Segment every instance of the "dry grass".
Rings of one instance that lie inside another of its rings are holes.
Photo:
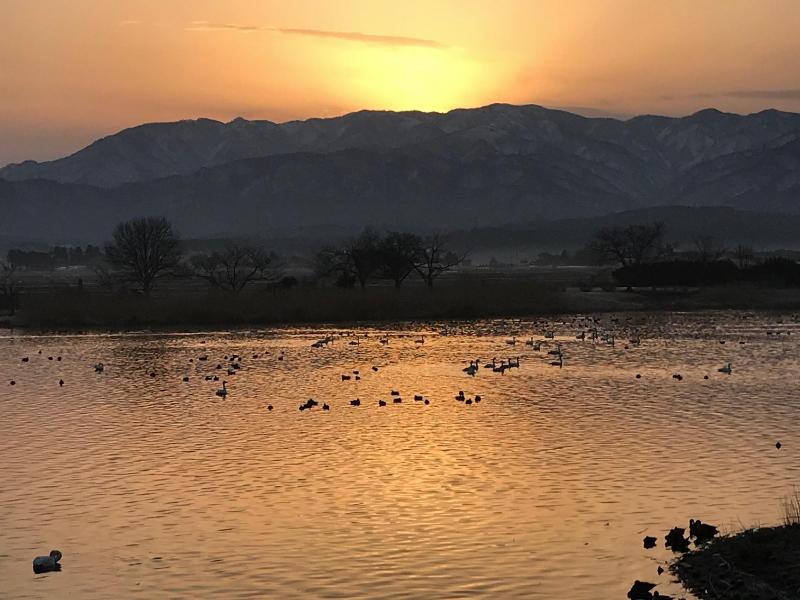
[[[784,500],[783,504],[784,514],[784,524],[787,526],[800,525],[800,491],[795,489],[792,494],[788,495]]]
[[[172,290],[148,297],[137,295],[60,289],[57,293],[29,295],[23,298],[17,321],[18,326],[54,329],[95,328],[185,327],[230,326],[258,324],[453,319],[498,316],[514,316],[562,311],[565,307],[563,296],[555,289],[533,282],[495,282],[488,286],[473,285],[467,281],[458,281],[430,290],[423,287],[394,288],[381,286],[363,290],[322,287],[246,291],[238,294],[202,289]]]
[[[734,535],[717,538],[708,544],[681,556],[670,566],[671,570],[690,591],[698,597],[707,600],[796,600],[800,591],[800,525],[794,524],[778,527],[770,527],[744,530]]]

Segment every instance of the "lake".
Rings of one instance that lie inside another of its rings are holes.
[[[5,334],[0,348],[0,598],[152,598],[512,598],[571,599],[624,598],[634,579],[658,582],[660,593],[681,594],[681,587],[655,571],[672,556],[662,545],[666,530],[696,517],[729,531],[782,520],[782,501],[798,483],[800,327],[792,315],[708,312],[688,314],[625,314],[561,319],[398,324],[376,328],[294,328],[185,334],[53,335]],[[64,553],[62,572],[34,576],[30,560],[56,547]],[[462,371],[473,358],[488,361],[520,356],[520,366],[501,373],[481,367],[473,378]],[[593,328],[615,336],[614,344],[575,337]],[[563,368],[550,365],[556,342],[562,343]],[[538,351],[523,342],[555,333]],[[658,549],[643,550],[643,535],[658,536]],[[469,405],[454,398],[460,390],[483,401]],[[234,375],[227,375],[231,355],[241,355]],[[317,349],[311,344],[329,334],[336,340]],[[222,379],[227,381],[228,397],[215,396]],[[310,397],[320,406],[297,410]],[[730,376],[717,370],[730,361]]]

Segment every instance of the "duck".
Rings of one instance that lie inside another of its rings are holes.
[[[37,574],[56,571],[61,571],[61,566],[59,563],[62,557],[62,553],[57,550],[51,550],[48,556],[38,556],[33,559],[33,571]]]
[[[219,397],[223,397],[223,398],[227,396],[228,392],[226,387],[227,383],[228,382],[224,381],[222,383],[222,388],[216,390],[215,394]]]
[[[360,399],[356,398],[358,399],[352,400],[351,399],[350,404],[353,406],[360,406]]]
[[[391,390],[390,393],[391,396],[399,396],[400,394],[400,392],[396,390]]]
[[[718,372],[730,375],[732,372],[732,364],[729,362],[724,366],[718,369]]]
[[[476,395],[474,399],[475,403],[480,403],[482,398],[481,397],[480,395]]]
[[[414,400],[417,401],[421,401],[424,399],[422,395],[416,394],[414,396]]]
[[[94,365],[94,369],[96,373],[102,373],[104,370],[104,364],[101,362],[99,362]]]
[[[383,400],[379,400],[378,402],[378,406],[382,407],[387,406],[387,402]]]
[[[330,410],[330,406],[326,403],[323,403],[322,410],[324,411],[328,411]]]
[[[349,381],[351,378],[351,376],[349,375],[342,374],[341,376],[341,380],[344,381]]]
[[[402,398],[398,397],[396,397],[393,399],[393,403],[396,404],[402,403]]]
[[[273,404],[272,406],[271,404],[267,406],[267,410],[270,411],[274,410],[273,409]]]
[[[59,379],[59,386],[62,387],[64,386],[64,381],[63,379]]]

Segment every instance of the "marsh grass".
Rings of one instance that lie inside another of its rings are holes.
[[[567,308],[563,294],[556,288],[533,282],[494,282],[488,287],[465,279],[431,290],[421,287],[396,288],[379,285],[365,289],[343,289],[330,287],[300,286],[296,288],[246,291],[238,294],[205,289],[169,290],[148,297],[132,294],[68,290],[24,296],[16,325],[33,328],[114,328],[231,326],[257,324],[454,319],[521,315],[562,311]]]
[[[796,489],[783,500],[784,521],[785,526],[800,525],[800,492]]]

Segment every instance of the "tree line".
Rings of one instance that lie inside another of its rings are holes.
[[[315,258],[315,270],[318,276],[333,278],[338,286],[349,287],[359,285],[362,289],[371,281],[382,279],[392,281],[398,289],[412,273],[418,275],[428,288],[432,288],[435,282],[441,275],[464,261],[467,253],[459,254],[448,248],[445,236],[436,232],[425,239],[413,233],[391,231],[383,235],[374,229],[366,228],[357,238],[340,247],[326,246],[319,251]]]
[[[254,244],[229,242],[220,250],[185,255],[179,236],[170,222],[162,217],[144,217],[120,223],[113,229],[110,242],[101,250],[91,245],[87,249],[58,247],[49,253],[14,250],[9,252],[7,261],[0,262],[0,297],[9,298],[18,293],[18,272],[20,268],[43,269],[64,261],[92,259],[101,283],[109,287],[135,289],[148,296],[160,280],[167,278],[197,278],[218,289],[238,293],[254,282],[280,283],[285,286],[293,284],[293,278],[284,277],[284,265],[276,254]],[[356,238],[341,246],[325,246],[316,253],[314,260],[317,276],[332,279],[336,285],[348,287],[361,286],[380,279],[390,279],[398,288],[415,272],[430,289],[442,274],[462,262],[465,257],[448,249],[445,236],[435,233],[426,238],[410,233],[392,231],[384,234],[368,227]]]
[[[614,263],[619,266],[613,273],[615,280],[623,286],[688,286],[717,285],[736,282],[750,282],[800,286],[800,265],[796,260],[779,256],[770,257],[759,261],[752,247],[741,243],[732,249],[725,248],[710,233],[694,238],[689,251],[679,252],[665,241],[665,226],[661,223],[654,223],[602,228],[590,245],[605,264]]]

